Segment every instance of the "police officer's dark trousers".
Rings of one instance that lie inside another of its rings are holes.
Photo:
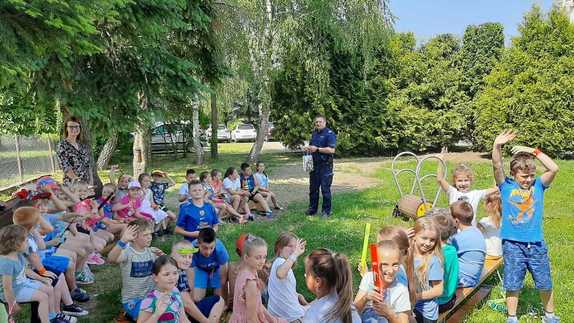
[[[333,178],[333,163],[318,163],[314,165],[314,170],[310,174],[310,191],[309,196],[310,200],[309,209],[314,212],[318,211],[319,193],[320,188],[323,197],[322,212],[331,214],[331,186]]]

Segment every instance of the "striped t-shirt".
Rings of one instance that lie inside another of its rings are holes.
[[[145,298],[146,294],[153,290],[155,284],[154,283],[152,274],[153,266],[156,257],[150,248],[146,248],[142,251],[136,251],[130,246],[123,250],[119,258],[121,274],[122,276],[122,289],[121,291],[122,303],[126,303],[131,300],[141,300]]]

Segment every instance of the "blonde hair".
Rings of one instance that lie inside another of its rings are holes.
[[[452,176],[453,183],[455,182],[457,177],[463,175],[468,177],[471,182],[475,181],[474,180],[474,175],[471,169],[467,165],[463,164],[458,164],[455,168],[453,172],[453,178]]]
[[[418,254],[417,256],[421,258],[420,265],[415,271],[417,290],[424,290],[428,285],[428,270],[433,256],[437,256],[442,265],[443,259],[442,250],[440,242],[440,231],[435,224],[432,218],[422,217],[417,220],[414,227],[415,235],[415,239],[420,232],[427,230],[434,231],[435,245],[430,252],[424,255]],[[416,242],[411,245],[410,251],[414,256],[416,249]]]
[[[259,237],[253,235],[249,235],[245,241],[243,246],[243,250],[242,255],[245,256],[249,256],[253,250],[254,249],[258,247],[267,247],[267,244],[265,240]]]
[[[327,314],[327,321],[334,321],[339,319],[344,323],[352,323],[352,307],[353,297],[352,274],[351,268],[346,256],[342,254],[333,252],[327,249],[323,248],[312,251],[307,260],[308,267],[312,276],[319,278],[326,284],[329,289],[335,289],[339,298],[335,304],[331,308]]]
[[[32,207],[20,207],[14,211],[13,216],[13,223],[17,225],[21,225],[23,227],[28,231],[34,228],[38,223],[41,216],[40,210],[36,208]]]
[[[189,241],[184,239],[177,242],[172,245],[171,254],[174,254],[181,249],[185,249],[189,248],[190,249],[194,248],[193,244]]]
[[[274,250],[275,256],[279,256],[280,253],[282,249],[288,245],[292,240],[297,240],[298,238],[296,235],[290,232],[282,232],[277,239],[274,246]]]
[[[488,215],[492,220],[496,228],[499,229],[501,220],[501,202],[500,191],[495,192],[490,194],[485,197],[484,205],[486,211]]]

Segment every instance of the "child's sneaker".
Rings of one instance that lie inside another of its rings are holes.
[[[50,323],[76,323],[77,321],[77,319],[75,317],[63,314],[64,313],[58,313],[54,318],[50,320]]]
[[[86,302],[90,300],[90,298],[89,294],[85,291],[79,288],[77,288],[70,292],[72,300],[79,302]]]
[[[88,257],[86,262],[91,265],[102,265],[106,262],[105,261],[99,254],[100,253],[92,252]]]
[[[83,266],[83,267],[81,272],[76,273],[76,280],[77,284],[84,285],[93,284],[94,282],[94,276],[89,267],[87,263]]]
[[[62,313],[67,315],[79,317],[77,316],[85,316],[89,314],[90,313],[78,305],[74,304],[70,304],[72,305],[64,305],[62,308]]]
[[[557,316],[553,315],[551,316],[545,315],[542,320],[543,323],[558,323],[560,322],[560,318]]]

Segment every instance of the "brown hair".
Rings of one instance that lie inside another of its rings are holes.
[[[446,242],[449,238],[457,232],[457,228],[455,223],[452,217],[449,212],[449,214],[438,214],[432,217],[432,219],[437,227],[440,231],[440,238],[442,242]],[[443,210],[448,210],[447,208]]]
[[[129,222],[128,226],[136,226],[137,228],[137,233],[140,233],[144,231],[149,229],[153,230],[153,226],[151,222],[145,219],[141,218],[138,218],[134,220],[130,222]]]
[[[456,201],[450,205],[450,210],[453,218],[458,220],[461,223],[465,225],[471,225],[474,217],[474,212],[472,207],[469,202],[463,201]]]
[[[27,229],[20,225],[13,224],[3,227],[0,231],[0,241],[3,241],[0,245],[0,255],[6,255],[17,250],[26,239],[27,237]]]
[[[41,215],[39,209],[32,207],[20,207],[14,211],[13,216],[13,223],[19,225],[23,227],[27,230],[31,230],[38,222]]]
[[[485,209],[488,215],[492,220],[496,228],[500,228],[501,216],[501,202],[500,191],[495,192],[490,194],[485,197],[485,201],[484,203]]]
[[[518,171],[528,172],[532,171],[536,171],[536,166],[533,155],[525,152],[521,152],[514,154],[510,162],[510,171],[513,177]]]
[[[434,256],[438,257],[442,265],[443,259],[441,244],[439,243],[440,239],[440,232],[432,219],[428,217],[423,217],[418,219],[415,223],[414,229],[415,233],[415,238],[421,231],[428,230],[435,232],[435,239],[436,243],[432,251],[425,255],[418,255],[421,259],[420,265],[415,272],[416,279],[417,289],[425,289],[428,284],[428,275],[427,270],[430,264],[432,257]],[[413,258],[415,253],[416,243],[413,243],[409,251]]]
[[[80,126],[80,132],[76,140],[81,143],[84,143],[81,128],[81,121],[79,117],[73,116],[71,116],[67,118],[64,123],[64,128],[63,130],[64,136],[62,137],[67,138],[68,136],[68,122],[74,122],[79,124]]]
[[[277,256],[278,257],[282,249],[288,245],[292,240],[295,240],[299,238],[291,232],[282,232],[277,239],[274,246],[274,250],[275,256]]]
[[[404,228],[397,226],[386,226],[381,228],[378,234],[378,238],[380,241],[389,240],[394,241],[397,245],[400,251],[402,256],[405,256],[405,261],[403,265],[405,269],[407,277],[410,301],[413,307],[416,302],[416,287],[414,283],[415,282],[413,253],[410,250],[410,240]]]
[[[342,254],[332,252],[328,249],[320,248],[322,249],[313,250],[307,258],[308,267],[311,275],[324,281],[329,289],[335,289],[339,297],[337,301],[327,314],[327,321],[340,319],[344,323],[352,323],[352,305],[353,299],[352,276],[351,268],[346,256]]]
[[[455,168],[453,172],[453,183],[455,182],[457,177],[461,175],[466,175],[472,183],[474,180],[474,175],[471,169],[467,165],[463,164],[458,164]]]

